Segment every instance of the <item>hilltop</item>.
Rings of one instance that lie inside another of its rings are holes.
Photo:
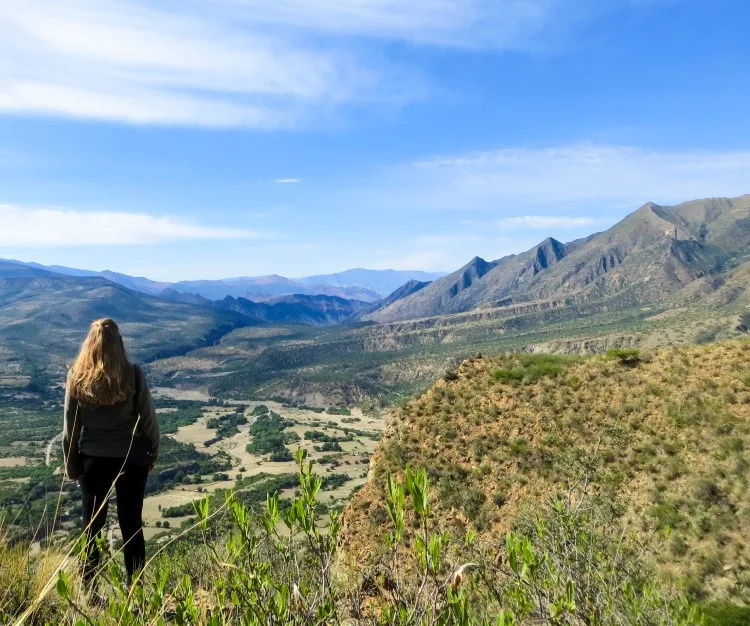
[[[371,464],[370,480],[355,496],[344,513],[343,546],[348,556],[359,562],[378,554],[382,546],[382,524],[388,517],[382,502],[386,471],[401,472],[406,465],[426,468],[437,495],[434,512],[437,523],[460,533],[474,528],[484,540],[500,542],[525,514],[535,511],[585,477],[588,490],[609,502],[621,501],[618,513],[636,531],[655,536],[670,528],[666,551],[659,555],[659,568],[683,583],[697,597],[747,602],[750,583],[750,548],[743,530],[750,522],[750,493],[748,486],[750,439],[750,341],[735,342],[661,350],[645,356],[632,351],[586,358],[521,355],[471,358],[443,377],[431,389],[392,413]]]

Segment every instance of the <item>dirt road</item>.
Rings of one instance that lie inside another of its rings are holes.
[[[46,450],[46,458],[45,462],[48,467],[51,463],[51,459],[54,444],[62,439],[63,433],[61,432],[52,439],[49,443]]]

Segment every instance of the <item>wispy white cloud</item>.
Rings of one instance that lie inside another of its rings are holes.
[[[583,5],[577,0],[413,0],[327,0],[315,2],[308,0],[223,0],[224,4],[235,8],[239,16],[251,23],[307,30],[330,35],[341,35],[383,39],[395,39],[423,44],[455,47],[521,49],[534,45],[536,36],[553,22],[565,4],[568,11],[573,10],[572,4]]]
[[[402,102],[426,96],[428,79],[372,42],[395,40],[413,45],[512,50],[533,48],[550,39],[550,33],[574,25],[591,4],[588,0],[248,0],[95,0],[25,0],[0,2],[0,112],[73,117],[139,123],[273,129],[300,125],[329,115],[345,104],[375,102]],[[614,4],[633,0],[607,0]]]
[[[17,248],[38,247],[75,247],[139,245],[183,241],[262,238],[268,236],[262,232],[244,229],[214,227],[191,222],[181,218],[137,213],[100,211],[87,212],[57,208],[37,208],[9,205],[0,205],[0,245]]]
[[[530,207],[557,208],[579,204],[606,206],[630,206],[647,201],[672,202],[710,196],[732,196],[750,192],[750,151],[661,151],[629,146],[612,146],[589,143],[547,148],[505,148],[494,151],[434,158],[414,163],[394,174],[403,202],[418,208],[447,209],[491,209],[504,212]]]
[[[154,2],[148,7],[134,0],[26,0],[0,3],[0,111],[41,114],[146,123],[272,128],[295,125],[313,108],[322,110],[355,100],[385,98],[399,92],[404,84],[388,78],[398,73],[375,71],[343,48],[317,46],[294,33],[270,33],[266,28],[242,28],[236,21],[236,13],[215,2]]]
[[[275,179],[274,182],[278,184],[297,184],[301,182],[300,179],[294,178],[281,178],[279,179]]]
[[[590,226],[598,222],[596,219],[589,217],[578,217],[543,215],[524,215],[504,218],[496,221],[497,226],[508,228],[537,229],[562,228],[578,228]]]

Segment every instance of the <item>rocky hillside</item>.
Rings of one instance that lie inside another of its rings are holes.
[[[638,356],[628,352],[587,358],[523,355],[471,358],[436,383],[430,390],[394,412],[372,462],[370,482],[353,498],[345,513],[343,549],[358,560],[375,555],[381,547],[382,524],[388,517],[381,503],[386,471],[400,472],[406,465],[427,468],[436,494],[435,516],[448,528],[461,532],[474,527],[483,539],[500,541],[521,515],[539,509],[550,497],[567,492],[571,485],[585,478],[591,492],[622,504],[616,515],[645,536],[660,534],[669,526],[670,536],[658,558],[662,571],[683,581],[695,596],[748,602],[750,587],[750,548],[745,530],[750,524],[750,340],[663,350]]]
[[[377,310],[368,317],[376,322],[388,322],[469,311],[481,307],[500,307],[520,302],[549,301],[561,306],[606,301],[608,308],[621,308],[658,301],[707,276],[719,277],[747,262],[750,257],[750,195],[733,199],[719,198],[691,201],[671,208],[648,203],[607,231],[567,244],[549,238],[529,251],[491,262],[476,258],[460,270],[438,280],[420,291]]]
[[[169,301],[131,290],[103,278],[65,276],[34,268],[0,264],[0,373],[15,374],[30,363],[39,368],[53,367],[48,372],[58,374],[65,370],[66,362],[73,358],[92,320],[101,317],[114,317],[120,324],[132,355],[139,361],[146,361],[178,354],[212,343],[232,330],[252,324],[252,320],[232,311]]]
[[[366,302],[325,295],[304,295],[299,294],[278,297],[264,302],[256,302],[243,298],[233,298],[229,296],[214,304],[219,307],[240,313],[259,323],[283,323],[304,324],[312,326],[325,326],[345,323],[352,320],[371,306]]]

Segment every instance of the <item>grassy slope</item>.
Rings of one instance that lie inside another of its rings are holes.
[[[687,582],[695,594],[746,601],[750,579],[750,548],[744,531],[750,523],[750,492],[748,488],[750,445],[750,341],[736,341],[728,343],[660,350],[632,369],[604,356],[581,359],[530,356],[470,359],[450,376],[394,413],[371,465],[374,477],[353,499],[346,511],[344,546],[358,556],[377,550],[386,514],[380,503],[386,470],[398,471],[408,464],[427,468],[439,498],[435,514],[459,530],[472,525],[486,538],[501,538],[524,511],[530,511],[586,473],[592,475],[594,492],[622,497],[625,507],[623,515],[638,530],[656,534],[669,524],[673,530],[661,562],[664,570]]]

